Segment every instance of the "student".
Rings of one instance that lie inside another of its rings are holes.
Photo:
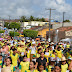
[[[12,65],[12,61],[10,57],[9,56],[6,60],[6,65],[3,66],[3,68],[6,67],[10,67],[11,71],[12,72],[16,72],[15,69],[16,68]]]
[[[50,53],[47,47],[45,51],[45,56],[47,60],[47,62],[49,62],[48,58],[52,55]]]
[[[48,68],[48,72],[51,72],[51,69],[54,68],[55,61],[53,57],[51,57],[50,60]]]
[[[27,59],[30,63],[30,57],[31,49],[30,51],[29,47],[27,47],[26,51],[27,57]]]
[[[67,58],[63,57],[61,59],[62,64],[61,65],[61,72],[66,72],[68,68],[68,64],[66,63],[66,59]]]
[[[63,54],[61,50],[61,47],[58,47],[56,52],[57,56],[57,62],[61,61],[61,56],[62,58]]]
[[[2,67],[2,55],[0,55],[0,70]]]
[[[42,64],[38,66],[38,72],[46,72],[46,70],[44,70],[44,68],[43,64]]]
[[[25,70],[25,72],[37,72],[39,71],[34,69],[35,67],[35,62],[33,61],[31,61],[29,65],[30,69],[29,70]]]
[[[36,59],[40,57],[40,54],[42,50],[40,49],[42,48],[38,49],[38,53],[37,53],[33,55],[33,59]]]
[[[27,55],[24,55],[23,58],[23,62],[22,60],[19,66],[19,72],[26,72],[24,71],[29,69],[29,62],[27,60]]]
[[[70,46],[69,41],[66,46],[67,49],[71,47]]]
[[[56,64],[54,68],[54,71],[57,72],[61,72],[61,65],[60,64]]]
[[[10,54],[12,61],[13,66],[17,67],[17,61],[19,61],[19,56],[16,52],[16,49],[14,47],[13,51],[14,52]]]

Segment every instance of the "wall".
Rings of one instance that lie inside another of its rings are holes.
[[[53,24],[53,29],[58,29],[56,28],[62,27],[62,23],[57,23],[59,24]],[[72,22],[67,22],[63,24],[65,25],[63,26],[72,26]]]
[[[48,25],[49,22],[44,22],[36,21],[32,21],[30,22],[22,22],[21,27],[26,27],[27,25],[38,26],[40,23],[40,26],[46,25],[44,24],[47,23]]]
[[[46,32],[50,30],[47,28],[44,29],[39,31],[38,30],[38,35],[42,35],[42,37],[46,38]],[[53,30],[52,28],[51,30]]]

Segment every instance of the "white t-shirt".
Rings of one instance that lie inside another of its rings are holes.
[[[34,46],[34,49],[31,45],[30,50],[31,48],[31,54],[35,54],[36,52],[36,48]]]
[[[47,52],[45,52],[45,55],[49,55],[49,53]]]
[[[52,46],[52,50],[54,50],[54,46]]]
[[[66,45],[67,44],[63,44],[65,50]]]

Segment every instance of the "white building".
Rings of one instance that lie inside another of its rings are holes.
[[[29,28],[31,26],[42,26],[46,24],[49,24],[49,22],[44,22],[36,21],[32,21],[30,22],[22,22],[21,26],[22,28],[27,27]]]

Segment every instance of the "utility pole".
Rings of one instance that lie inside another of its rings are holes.
[[[65,12],[63,12],[63,19],[62,28],[64,25],[64,18]]]
[[[50,29],[51,27],[51,11],[56,9],[50,9],[52,8],[48,9],[45,9],[50,11],[49,20],[49,36],[48,40],[50,43],[51,39]]]

